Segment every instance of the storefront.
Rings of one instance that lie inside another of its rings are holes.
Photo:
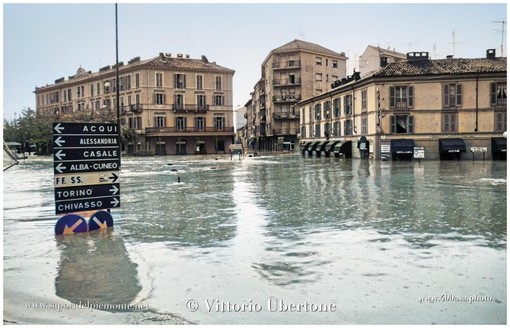
[[[491,143],[492,156],[493,160],[505,160],[507,159],[506,155],[507,149],[507,142],[506,138],[502,137],[495,137],[497,138],[492,138]]]
[[[413,159],[413,155],[415,144],[414,140],[412,139],[393,139],[395,140],[391,140],[391,150],[392,160],[411,160]]]
[[[439,139],[439,152],[441,160],[451,160],[453,159],[460,160],[461,153],[466,152],[466,146],[464,140],[460,138],[448,138],[444,139]]]

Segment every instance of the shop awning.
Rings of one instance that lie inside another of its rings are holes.
[[[326,141],[319,143],[316,147],[316,151],[319,152],[324,151],[324,150],[326,146],[329,142],[330,141]]]
[[[336,154],[342,153],[343,154],[348,153],[348,148],[352,146],[352,142],[350,141],[346,141],[348,142],[338,143],[334,146],[333,152]]]
[[[329,143],[325,146],[324,150],[325,152],[329,152],[333,151],[335,146],[342,141],[333,141]]]
[[[492,138],[492,152],[506,152],[507,150],[507,139],[503,137],[495,137],[497,138]]]
[[[314,141],[310,147],[309,146],[309,151],[315,151],[317,147],[321,142],[319,141],[315,141],[315,143]]]
[[[308,150],[309,149],[311,144],[312,144],[312,142],[309,142],[305,143],[303,148],[301,149],[304,151]]]
[[[439,152],[442,153],[455,153],[466,152],[466,146],[464,140],[460,138],[450,138],[448,139],[439,139]]]
[[[391,152],[395,154],[413,154],[414,150],[415,144],[413,139],[393,139],[395,140],[391,140]]]

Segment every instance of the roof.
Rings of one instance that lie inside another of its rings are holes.
[[[330,55],[332,56],[343,57],[347,58],[344,53],[338,53],[326,48],[316,44],[296,39],[282,46],[272,50],[271,53],[280,52],[284,52],[288,51],[299,50],[318,53]]]
[[[234,70],[218,65],[214,62],[210,62],[206,59],[195,59],[180,57],[172,57],[161,54],[159,56],[145,61],[141,61],[140,64],[144,66],[148,66],[165,69],[165,68],[174,69],[202,70],[219,71],[226,73],[234,74]]]
[[[376,71],[372,75],[372,77],[387,77],[410,76],[435,75],[460,74],[487,73],[507,72],[507,61],[506,57],[500,57],[491,59],[484,58],[472,59],[455,58],[434,60],[404,61],[396,62],[388,64],[387,66]]]
[[[385,55],[399,58],[406,59],[406,54],[394,51],[387,49],[382,48],[370,45],[366,49],[370,48],[375,50],[379,52],[380,55]]]

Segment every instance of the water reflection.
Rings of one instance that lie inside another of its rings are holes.
[[[137,266],[130,259],[121,237],[111,231],[107,232],[98,231],[88,234],[56,235],[57,246],[61,251],[61,257],[58,267],[58,273],[55,280],[56,295],[77,304],[127,305],[131,303],[142,289],[137,276]],[[122,311],[127,309],[121,307],[115,308],[103,308],[107,311]]]

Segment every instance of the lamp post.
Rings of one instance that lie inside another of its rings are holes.
[[[116,103],[117,125],[118,132],[119,148],[118,147],[119,154],[119,170],[120,168],[120,161],[122,149],[121,132],[120,106],[119,82],[119,72],[118,49],[118,13],[117,9],[118,5],[115,2],[115,37],[116,45],[115,43],[116,51]]]

